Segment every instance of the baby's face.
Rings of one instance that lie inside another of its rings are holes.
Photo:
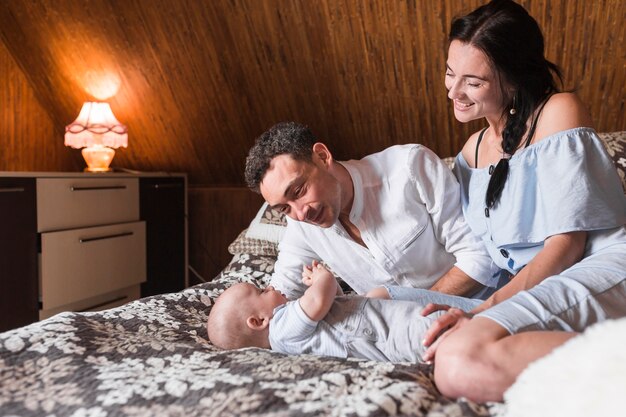
[[[228,291],[231,293],[231,302],[241,303],[243,305],[248,305],[258,310],[266,312],[270,315],[275,308],[288,302],[288,300],[282,293],[269,286],[262,290],[254,285],[247,283],[241,283],[233,285]]]

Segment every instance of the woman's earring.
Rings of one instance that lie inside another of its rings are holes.
[[[518,112],[517,111],[515,107],[516,101],[516,95],[514,95],[513,99],[513,103],[511,109],[509,110],[509,114],[513,116],[514,115]]]

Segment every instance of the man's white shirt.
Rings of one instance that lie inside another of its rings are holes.
[[[325,228],[289,219],[286,231],[279,245],[279,253],[271,284],[291,299],[301,296],[306,287],[301,281],[302,267],[315,260],[322,261],[358,293],[363,294],[376,286],[397,285],[428,289],[454,265],[481,284],[492,287],[497,284],[497,269],[480,240],[473,235],[463,216],[461,205],[459,184],[449,168],[431,151],[422,145],[412,144],[394,146],[359,160],[339,162],[349,171],[354,187],[353,204],[349,219],[358,229],[367,248],[354,241],[338,220],[332,227]]]

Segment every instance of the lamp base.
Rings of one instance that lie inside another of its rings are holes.
[[[112,168],[102,169],[95,170],[88,167],[83,168],[83,172],[87,173],[91,172],[92,173],[101,173],[110,172],[114,172],[114,170]]]
[[[106,172],[110,171],[109,166],[115,155],[115,151],[112,149],[102,145],[95,145],[81,149],[81,153],[88,166],[85,170],[87,172]]]

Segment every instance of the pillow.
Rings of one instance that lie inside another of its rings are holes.
[[[447,165],[449,169],[453,170],[454,168],[455,157],[446,157],[441,159]]]
[[[250,254],[255,255],[277,257],[278,253],[277,243],[266,240],[256,239],[251,239],[246,236],[248,229],[244,229],[239,235],[228,247],[229,253],[233,255],[242,254]]]
[[[270,208],[268,204],[264,203],[250,224],[229,246],[228,250],[233,255],[245,253],[264,256],[277,256],[278,252],[278,245],[284,233],[287,223],[284,214]]]
[[[219,282],[228,287],[233,284],[240,282],[249,282],[261,288],[265,288],[269,284],[273,270],[275,261],[275,257],[262,256],[258,255],[254,255],[247,253],[242,253],[234,256],[229,264],[214,281]]]
[[[603,142],[607,151],[613,160],[615,166],[622,183],[623,190],[626,194],[626,131],[621,131],[617,132],[609,132],[599,133],[598,135]]]
[[[267,202],[262,205],[262,206],[248,228],[246,235],[249,238],[254,239],[265,240],[276,243],[279,243],[284,233],[287,222],[285,218],[285,215],[269,207]]]

